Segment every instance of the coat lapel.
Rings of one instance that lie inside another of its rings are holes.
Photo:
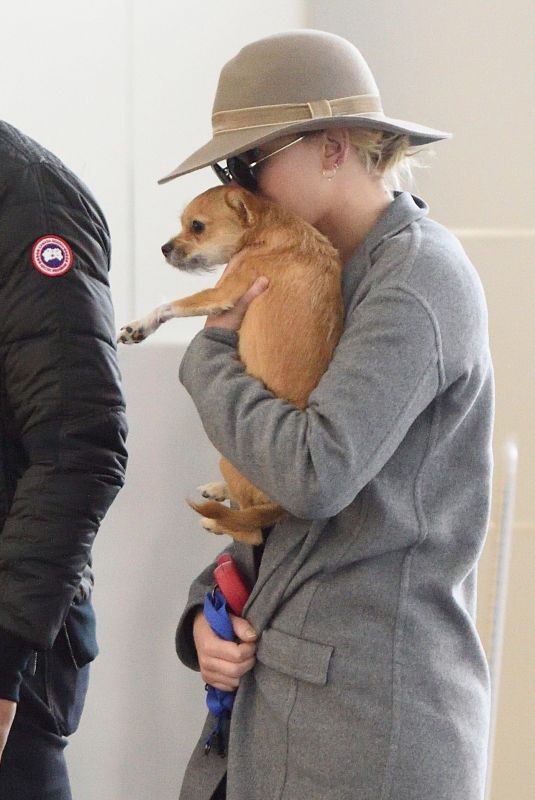
[[[311,553],[323,528],[328,521],[311,521],[288,516],[276,525],[270,533],[265,547],[258,578],[246,605],[243,613],[260,635],[278,607],[287,587],[296,573]]]

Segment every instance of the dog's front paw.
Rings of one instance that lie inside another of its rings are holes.
[[[132,322],[120,329],[117,339],[117,343],[132,344],[143,341],[148,334],[142,322]]]

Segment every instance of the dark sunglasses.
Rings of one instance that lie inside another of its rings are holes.
[[[267,155],[250,162],[245,161],[242,156],[234,156],[227,159],[225,167],[217,163],[211,164],[212,168],[222,184],[228,184],[233,180],[242,187],[252,192],[256,191],[258,187],[255,169],[258,165],[278,153],[303,140],[305,136],[300,137]],[[249,151],[254,160],[257,150]]]

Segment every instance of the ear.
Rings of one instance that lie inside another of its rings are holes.
[[[225,197],[225,202],[232,210],[236,212],[244,224],[251,228],[256,222],[256,215],[253,210],[254,196],[249,192],[241,188],[233,188],[227,190]]]
[[[332,128],[324,131],[324,135],[322,145],[322,164],[325,171],[332,171],[334,176],[336,170],[348,159],[350,143],[348,130],[344,128]]]

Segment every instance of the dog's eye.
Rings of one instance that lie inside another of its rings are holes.
[[[193,233],[198,234],[203,232],[205,228],[205,224],[202,222],[198,220],[193,220],[191,224],[191,229]]]

